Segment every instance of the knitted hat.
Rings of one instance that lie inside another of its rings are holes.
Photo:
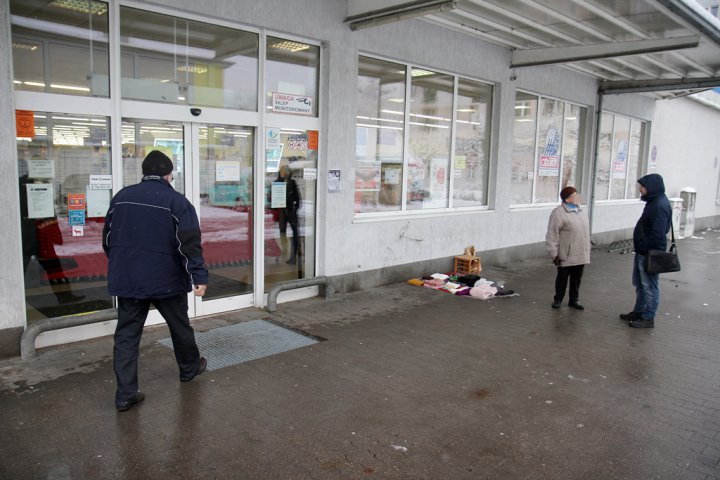
[[[163,153],[157,150],[153,150],[144,158],[142,165],[142,171],[143,175],[152,175],[165,176],[173,172],[173,162]]]
[[[571,186],[566,186],[568,187],[563,188],[560,193],[560,196],[563,202],[572,195],[578,191],[575,188]]]

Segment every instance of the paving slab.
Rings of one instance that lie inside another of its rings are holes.
[[[43,349],[34,361],[15,359],[0,361],[0,478],[14,479],[656,479],[720,479],[720,230],[707,230],[679,242],[683,271],[661,276],[661,303],[654,330],[634,330],[617,318],[632,308],[634,295],[630,280],[633,256],[595,249],[582,281],[581,300],[587,310],[551,309],[555,269],[545,258],[486,268],[483,275],[520,293],[517,297],[476,300],[403,284],[282,304],[274,315],[250,308],[193,322],[199,333],[244,322],[263,320],[301,330],[325,341],[207,372],[188,383],[180,383],[172,351],[157,342],[169,335],[166,326],[147,328],[141,345],[140,386],[148,398],[124,414],[115,411],[111,337]]]

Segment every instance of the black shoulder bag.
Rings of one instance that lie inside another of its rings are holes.
[[[655,274],[676,272],[681,270],[681,269],[674,236],[674,229],[671,220],[671,227],[672,241],[669,251],[651,250],[648,253],[647,257],[646,272],[649,274]]]

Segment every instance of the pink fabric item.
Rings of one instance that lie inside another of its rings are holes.
[[[493,297],[497,292],[497,288],[486,285],[483,285],[471,288],[469,294],[473,297],[481,299],[488,299]]]

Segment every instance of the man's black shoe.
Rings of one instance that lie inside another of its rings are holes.
[[[559,309],[562,303],[555,301],[554,300],[551,306],[551,307],[555,309]]]
[[[654,328],[654,319],[639,319],[637,320],[633,320],[629,322],[629,326],[635,328]]]
[[[135,405],[140,403],[146,398],[143,392],[138,391],[135,399],[127,401],[123,403],[116,406],[117,410],[121,412],[127,411]]]
[[[573,303],[569,303],[569,306],[578,310],[584,310],[584,306],[576,302],[571,302]]]
[[[197,376],[203,373],[206,369],[207,365],[207,361],[204,357],[200,357],[200,363],[197,372],[191,376],[187,377],[182,377],[180,378],[181,382],[188,382],[192,380]]]
[[[630,312],[626,314],[620,314],[620,319],[627,321],[638,320],[642,319],[641,318],[641,314],[637,312],[633,311]]]

